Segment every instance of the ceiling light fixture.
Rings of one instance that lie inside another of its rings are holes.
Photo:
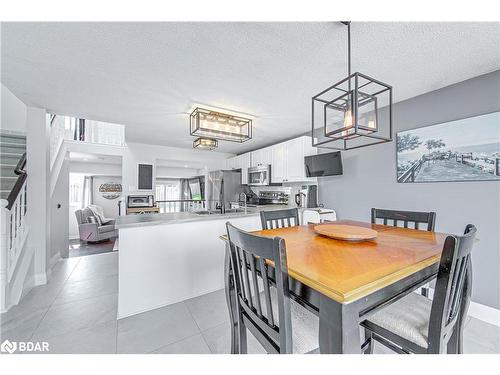
[[[193,148],[200,149],[208,150],[212,150],[218,147],[218,141],[214,139],[206,138],[201,138],[201,137],[196,139],[193,143]]]
[[[252,138],[252,120],[238,116],[214,111],[197,107],[190,115],[190,134],[194,136],[207,137],[212,139],[216,139],[242,143]]]
[[[351,74],[351,45],[350,22],[341,22],[347,26],[348,38],[348,73],[347,77],[319,93],[312,98],[312,142],[314,147],[322,147],[335,149],[346,150],[392,141],[392,86],[357,72]]]

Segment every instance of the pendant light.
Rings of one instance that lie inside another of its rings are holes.
[[[335,149],[346,150],[392,141],[392,87],[380,81],[359,72],[351,73],[351,22],[342,22],[347,28],[347,77],[324,90],[312,98],[312,140],[313,146]]]

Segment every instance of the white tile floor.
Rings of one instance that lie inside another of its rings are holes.
[[[118,253],[107,253],[77,258],[72,258],[60,261],[54,268],[48,284],[32,289],[18,306],[13,307],[9,312],[0,315],[1,325],[1,341],[8,339],[15,341],[49,341],[50,353],[228,353],[230,348],[230,335],[227,309],[223,290],[117,321],[116,317],[118,284],[117,276],[118,268]],[[500,328],[483,322],[471,317],[467,323],[465,331],[465,353],[500,353]],[[253,336],[249,334],[249,353],[264,353],[263,349]],[[387,353],[391,351],[377,345],[375,349],[375,353]]]

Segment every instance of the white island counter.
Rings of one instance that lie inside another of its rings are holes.
[[[225,246],[219,236],[226,233],[225,224],[228,220],[234,225],[246,230],[256,230],[261,229],[259,209],[249,210],[247,214],[239,213],[220,215],[199,215],[191,213],[151,214],[125,216],[118,218],[116,225],[119,231],[119,282],[118,319],[195,297],[223,288]],[[269,207],[265,209],[272,209],[277,207]]]
[[[259,212],[263,210],[276,210],[290,207],[276,205],[248,208],[248,213],[238,213],[202,215],[191,213],[149,214],[122,216],[117,219],[116,226],[119,231],[119,282],[118,315],[119,319],[222,289],[224,285],[224,268],[225,244],[219,237],[226,232],[225,225],[228,221],[239,228],[250,231],[261,229]]]

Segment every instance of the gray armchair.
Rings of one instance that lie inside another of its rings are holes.
[[[115,220],[110,221],[104,225],[99,225],[97,220],[91,210],[86,208],[82,210],[76,210],[75,213],[79,229],[80,240],[85,241],[94,242],[109,239],[117,236],[118,232],[115,228]],[[95,219],[88,220],[89,216]]]

